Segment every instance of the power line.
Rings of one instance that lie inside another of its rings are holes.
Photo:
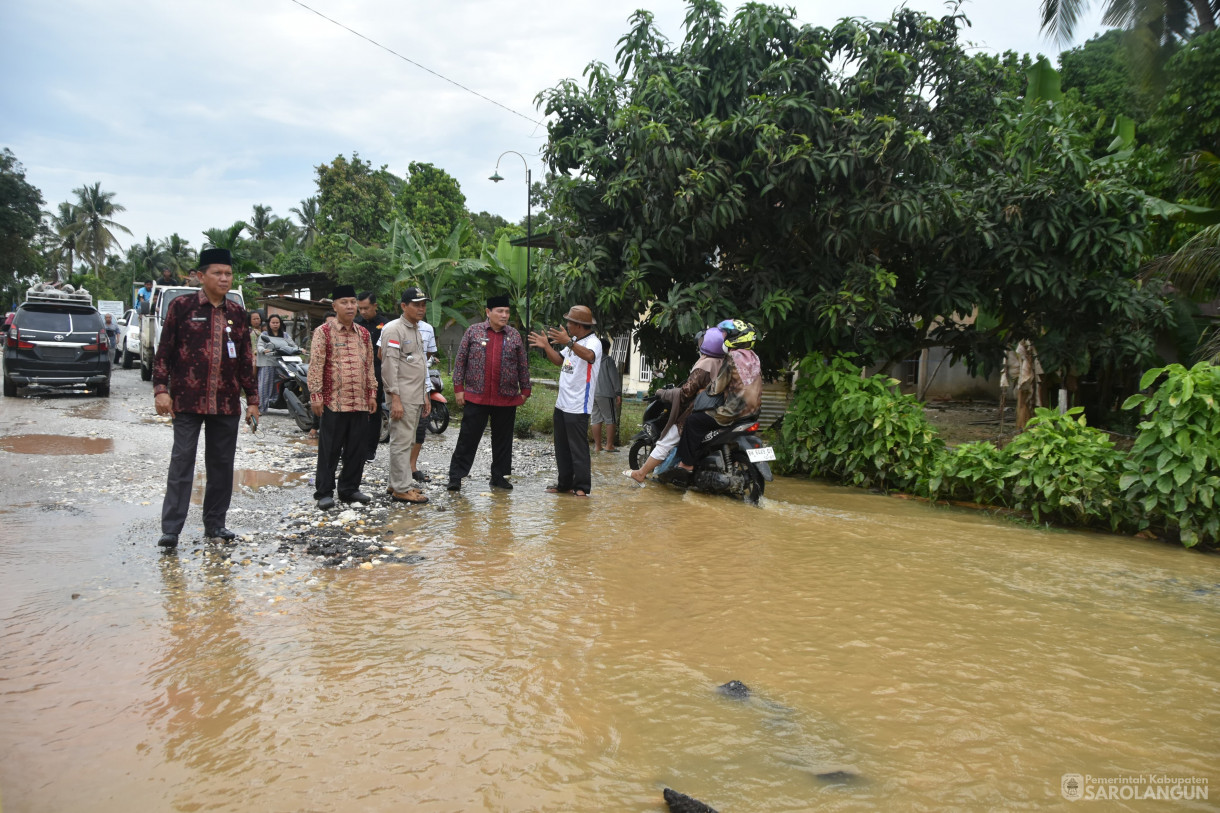
[[[453,80],[401,54],[340,22],[325,15],[313,8],[298,0],[289,1],[333,24],[412,65],[475,96],[493,104],[536,125],[542,126],[543,122],[534,119]]]

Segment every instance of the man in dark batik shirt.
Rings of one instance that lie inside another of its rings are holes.
[[[231,255],[227,249],[206,249],[200,254],[201,291],[176,297],[168,307],[153,368],[156,413],[173,416],[174,438],[162,511],[162,536],[157,544],[166,549],[176,548],[189,508],[200,428],[206,427],[205,447],[206,485],[203,504],[205,537],[231,542],[236,534],[224,527],[232,493],[234,455],[241,414],[240,393],[244,390],[247,402],[247,421],[257,421],[259,413],[247,315],[242,306],[226,298],[232,283]]]

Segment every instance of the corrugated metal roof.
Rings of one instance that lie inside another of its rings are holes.
[[[791,395],[786,384],[782,382],[766,382],[761,393],[760,424],[763,428],[770,428],[785,414]]]

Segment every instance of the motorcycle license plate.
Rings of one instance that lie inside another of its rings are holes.
[[[776,459],[773,447],[760,447],[758,448],[752,448],[747,450],[747,455],[750,462],[755,462],[772,461]]]
[[[298,363],[302,361],[302,356],[282,356],[281,358],[284,362],[293,363]]]

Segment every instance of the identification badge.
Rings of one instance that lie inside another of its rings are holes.
[[[228,354],[229,358],[233,359],[237,358],[236,344],[232,341],[228,341],[227,344]]]
[[[200,322],[209,321],[209,318],[205,316],[192,316],[189,321],[196,322]]]

